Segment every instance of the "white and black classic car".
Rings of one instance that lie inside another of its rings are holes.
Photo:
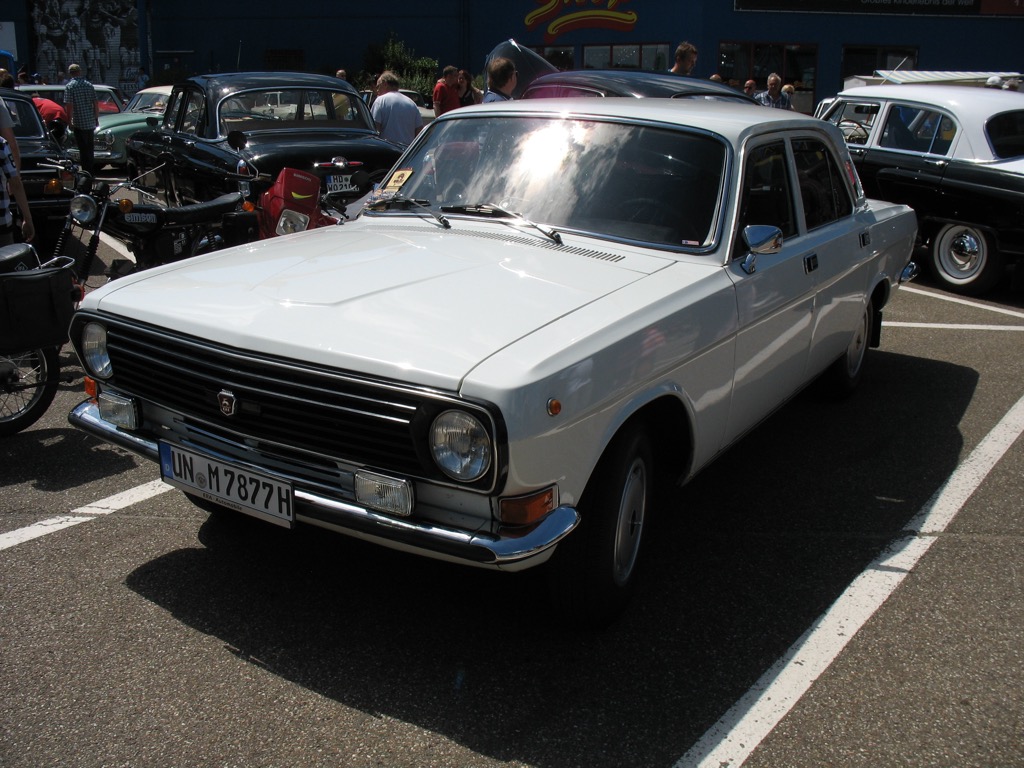
[[[881,312],[900,282],[913,276],[914,213],[904,205],[866,201],[838,127],[793,113],[723,103],[645,99],[552,99],[468,107],[441,116],[416,139],[355,221],[206,255],[116,281],[90,294],[73,319],[71,337],[95,389],[69,416],[73,425],[157,461],[162,477],[209,511],[235,510],[285,527],[316,526],[432,557],[510,571],[544,565],[559,609],[574,620],[600,623],[616,615],[631,591],[657,484],[688,479],[774,410],[822,374],[837,391],[848,394],[861,378],[867,349],[878,344]]]

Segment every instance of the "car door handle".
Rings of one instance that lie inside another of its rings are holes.
[[[804,265],[805,273],[809,274],[818,268],[818,258],[816,253],[812,253],[804,256]]]
[[[944,159],[932,160],[934,159],[925,159],[925,164],[932,167],[941,168],[945,168],[948,164],[948,160]]]
[[[866,153],[866,149],[861,148],[849,147],[849,151],[852,157],[863,157]]]

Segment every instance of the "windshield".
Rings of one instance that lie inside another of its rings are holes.
[[[373,130],[368,111],[360,99],[344,92],[321,89],[278,89],[239,92],[231,95],[219,103],[219,123],[222,136],[231,131],[277,130],[291,128],[337,128]]]
[[[32,103],[14,99],[3,99],[11,116],[15,138],[35,138],[44,136],[44,129],[38,113]]]
[[[417,207],[379,205],[374,208],[422,215],[424,206],[446,213],[501,217],[518,214],[532,222],[565,231],[572,230],[668,246],[699,247],[712,242],[727,153],[722,141],[695,131],[622,123],[552,117],[479,116],[439,122],[431,131],[427,139],[398,165],[382,186],[382,199],[413,200]]]
[[[137,113],[146,112],[158,114],[163,114],[169,97],[169,93],[153,92],[139,92],[138,91],[124,111]]]

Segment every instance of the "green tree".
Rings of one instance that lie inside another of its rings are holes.
[[[432,92],[439,68],[439,61],[426,57],[419,57],[391,32],[383,44],[368,44],[364,57],[364,70],[359,76],[359,87],[372,89],[375,77],[385,70],[390,70],[396,73],[402,81],[402,87],[417,91],[429,97]]]

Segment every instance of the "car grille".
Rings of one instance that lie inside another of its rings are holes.
[[[423,477],[435,474],[430,464],[421,461],[416,449],[434,412],[444,409],[432,393],[365,379],[288,360],[256,356],[225,347],[134,326],[113,325],[108,330],[108,346],[115,376],[112,382],[117,389],[182,415],[186,429],[221,443],[273,455],[284,462],[312,466],[338,462]],[[230,416],[221,413],[217,395],[228,391],[235,397],[236,413]]]

